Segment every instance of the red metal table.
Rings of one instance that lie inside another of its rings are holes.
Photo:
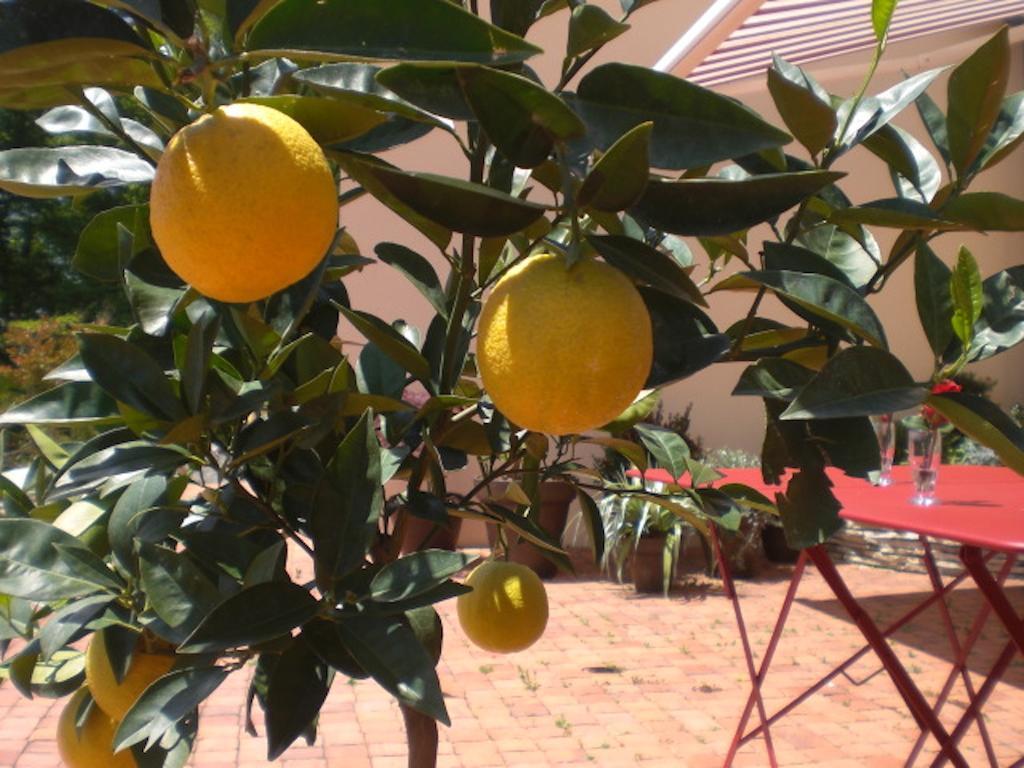
[[[769,727],[867,653],[874,651],[922,732],[905,762],[912,766],[930,733],[941,747],[932,765],[941,767],[947,760],[960,768],[971,768],[957,746],[972,722],[979,728],[990,766],[997,767],[996,757],[980,711],[1017,652],[1024,657],[1024,620],[1008,599],[1002,586],[1018,555],[1024,551],[1024,479],[1007,468],[944,466],[939,473],[938,504],[925,508],[909,504],[912,488],[907,466],[894,468],[894,484],[883,488],[830,471],[834,492],[843,506],[841,516],[851,522],[917,534],[933,594],[889,626],[881,629],[863,609],[845,584],[824,546],[819,545],[802,551],[793,571],[784,601],[760,665],[757,669],[727,561],[721,555],[717,532],[711,526],[712,538],[726,594],[732,601],[752,687],[723,766],[730,766],[740,745],[763,735],[771,768],[778,766]],[[776,713],[768,716],[760,693],[808,561],[812,562],[865,638],[865,646]],[[933,605],[937,603],[954,658],[953,668],[934,704],[929,704],[885,639]],[[983,682],[976,688],[967,670],[967,657],[993,612],[1010,636]],[[985,599],[964,640],[959,639],[944,597],[967,577],[972,579]],[[930,537],[957,541],[964,570],[944,583],[931,552]],[[938,717],[957,677],[963,681],[970,704],[952,730],[947,730]],[[770,495],[781,488],[764,485],[758,469],[722,470],[723,482],[742,482]],[[655,469],[645,474],[647,480],[666,482],[671,477]],[[994,577],[988,563],[998,554],[1004,555],[1002,566]],[[761,725],[743,733],[756,706]],[[1012,765],[1024,765],[1024,757]]]

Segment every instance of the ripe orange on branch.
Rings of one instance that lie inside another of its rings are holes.
[[[118,723],[97,706],[93,706],[80,730],[76,728],[76,720],[83,702],[88,693],[87,689],[82,688],[72,696],[62,711],[57,727],[57,747],[63,764],[68,768],[138,768],[130,750],[113,753],[113,741]]]
[[[490,560],[476,567],[464,581],[474,590],[457,598],[457,611],[461,627],[469,639],[480,648],[497,653],[510,653],[523,650],[537,641],[543,633],[548,620],[548,601],[543,581],[528,567],[518,563]]]
[[[116,721],[120,721],[149,685],[172,669],[176,657],[169,653],[149,653],[137,648],[133,654],[126,673],[121,681],[117,680],[105,642],[103,632],[98,632],[93,635],[86,652],[85,667],[87,685],[97,704],[104,712]]]
[[[617,269],[588,257],[568,268],[560,255],[539,252],[508,271],[496,284],[484,306],[480,319],[477,352],[482,381],[497,408],[514,423],[526,429],[557,435],[578,433],[602,426],[619,416],[633,401],[648,377],[653,357],[653,339],[650,318],[644,302],[632,282]]]
[[[260,300],[289,286],[306,276],[324,258],[336,232],[338,215],[337,191],[332,172],[320,147],[299,123],[275,109],[256,104],[233,104],[216,109],[175,134],[159,162],[151,193],[150,216],[154,239],[171,270],[206,296],[229,303]]]

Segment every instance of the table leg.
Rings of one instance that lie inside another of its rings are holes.
[[[938,715],[946,702],[958,676],[962,679],[970,703],[978,696],[967,668],[967,659],[978,639],[991,611],[990,607],[986,602],[981,606],[963,643],[960,643],[947,602],[943,598],[938,605],[954,657],[954,664],[933,706],[934,712]],[[939,572],[930,544],[926,536],[922,535],[918,537],[923,549],[923,558],[934,593],[944,595],[948,591]],[[977,720],[978,727],[991,768],[998,768],[998,763],[984,718]],[[928,736],[927,731],[922,730],[905,764],[905,768],[910,768],[916,760]],[[997,579],[999,584],[1003,583],[1012,569],[1013,559],[1007,556]]]
[[[993,577],[985,564],[980,548],[966,545],[961,548],[960,557],[966,568],[1006,629],[1021,655],[1024,656],[1024,622],[1010,603],[1003,590]],[[1016,559],[1014,555],[1006,555],[1011,562]]]
[[[839,601],[856,624],[886,669],[918,725],[931,731],[939,742],[943,751],[958,768],[969,768],[969,764],[952,741],[949,734],[933,712],[922,694],[892,650],[879,628],[854,598],[822,545],[816,545],[808,550],[808,555]]]
[[[767,716],[760,690],[761,680],[755,669],[754,659],[739,601],[728,564],[723,555],[715,524],[708,526],[714,554],[717,561],[724,588],[727,596],[732,602],[748,671],[752,686],[751,696],[756,703],[764,732],[765,743],[771,768],[778,768],[770,731],[766,725]],[[739,745],[739,739],[750,713],[748,700],[748,706],[734,736],[732,744],[723,764],[723,768],[730,768]]]

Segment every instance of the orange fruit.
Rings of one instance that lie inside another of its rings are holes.
[[[497,653],[510,653],[524,650],[533,644],[543,635],[548,619],[548,600],[543,582],[529,567],[518,563],[490,560],[476,567],[464,581],[474,590],[457,598],[457,611],[461,627],[469,639],[480,648]]]

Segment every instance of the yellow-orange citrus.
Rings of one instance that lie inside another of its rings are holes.
[[[129,750],[123,750],[115,754],[112,749],[117,723],[98,707],[94,706],[85,721],[80,732],[76,728],[76,721],[80,707],[87,694],[87,689],[82,688],[73,695],[62,711],[58,724],[57,735],[57,746],[63,764],[68,768],[136,768],[137,764]]]
[[[482,563],[470,573],[464,582],[474,590],[457,598],[457,611],[461,626],[467,637],[476,645],[486,650],[498,653],[510,653],[523,650],[537,641],[543,633],[548,619],[548,603],[545,587],[539,577],[529,567],[517,563],[493,560]]]
[[[93,635],[86,652],[86,681],[89,689],[100,708],[116,721],[120,721],[139,697],[151,683],[171,670],[175,662],[175,655],[167,653],[149,653],[138,649],[133,653],[127,672],[119,684],[112,667],[102,631]]]
[[[539,252],[508,271],[495,286],[483,307],[479,327],[477,353],[482,380],[496,407],[519,427],[556,435],[584,432],[612,421],[633,401],[649,375],[653,354],[652,328],[647,308],[632,282],[619,271],[605,263],[587,258],[568,268],[560,255]]]
[[[155,241],[171,269],[205,296],[227,302],[246,302],[265,298],[305,277],[325,255],[338,226],[337,188],[322,149],[299,123],[279,111],[261,105],[240,103],[221,107],[176,133],[160,160],[151,191],[151,226]]]

